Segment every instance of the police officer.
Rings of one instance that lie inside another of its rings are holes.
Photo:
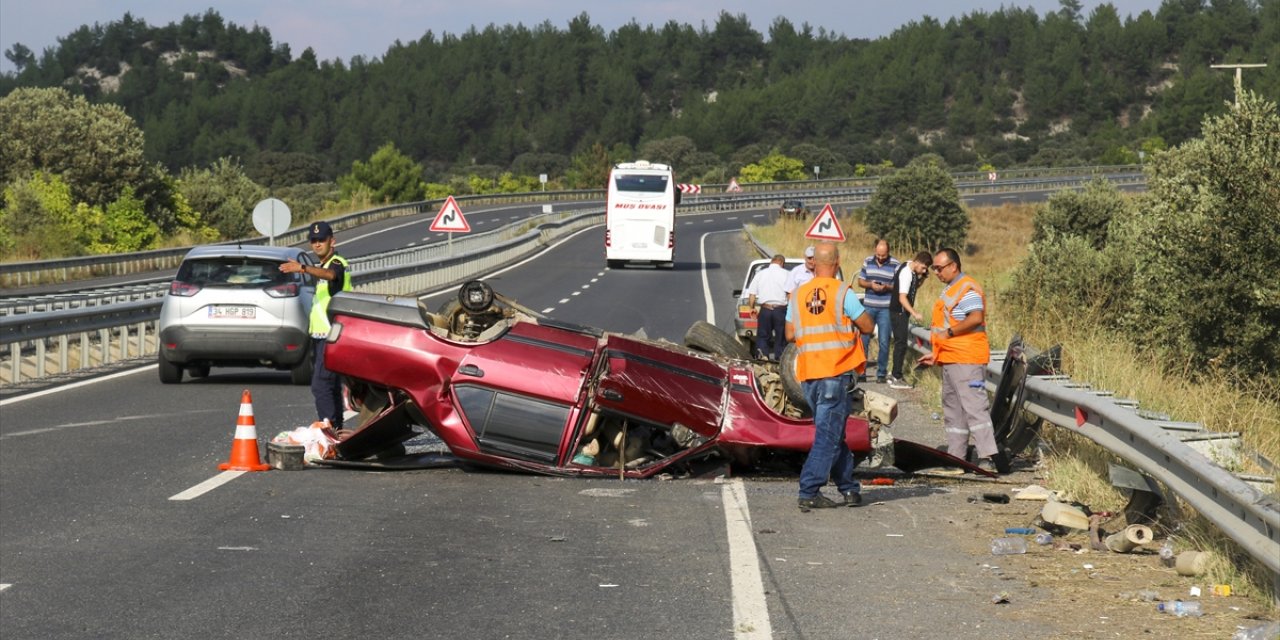
[[[309,324],[313,354],[313,373],[311,387],[314,397],[319,421],[327,419],[335,430],[342,430],[344,406],[339,376],[325,367],[325,345],[330,326],[327,314],[329,302],[334,294],[352,288],[348,261],[335,253],[336,240],[332,228],[327,222],[319,221],[311,224],[308,236],[311,247],[320,262],[319,266],[308,266],[292,260],[279,265],[280,271],[287,273],[305,273],[317,279]]]

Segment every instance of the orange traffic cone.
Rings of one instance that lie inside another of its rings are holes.
[[[246,389],[243,393],[229,462],[219,464],[219,470],[252,471],[264,471],[269,469],[270,465],[262,463],[260,458],[250,391]]]

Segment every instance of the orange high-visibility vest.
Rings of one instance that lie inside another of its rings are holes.
[[[931,336],[932,352],[937,364],[987,364],[990,358],[990,350],[985,323],[954,337],[948,337],[945,332],[934,332]],[[976,291],[983,301],[984,314],[986,310],[985,295],[975,280],[967,275],[963,274],[945,289],[934,305],[932,313],[932,328],[949,328],[953,325],[952,311],[963,297],[970,291]]]
[[[789,301],[794,340],[799,352],[796,362],[796,378],[801,381],[832,377],[852,371],[862,373],[865,369],[866,360],[858,331],[843,309],[844,295],[853,295],[850,288],[834,278],[823,277],[813,279],[798,288]]]

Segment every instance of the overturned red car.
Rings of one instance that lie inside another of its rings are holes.
[[[721,343],[731,352],[739,348],[732,335],[690,331],[694,348],[601,331],[548,318],[499,295],[483,282],[473,281],[462,286],[457,299],[432,312],[417,298],[342,292],[328,306],[332,325],[326,352],[326,366],[346,377],[352,403],[362,411],[355,430],[334,447],[340,460],[371,460],[427,430],[439,437],[457,458],[486,466],[557,475],[648,477],[711,458],[722,458],[736,465],[752,465],[773,454],[808,451],[812,441],[813,423],[787,394],[776,366],[713,353]],[[847,420],[846,444],[863,458],[872,453],[876,428],[896,417],[896,405],[883,396],[875,402],[872,423],[861,414]]]

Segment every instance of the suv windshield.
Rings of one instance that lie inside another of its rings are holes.
[[[259,288],[297,281],[297,274],[285,274],[279,270],[279,263],[271,260],[251,259],[240,257],[217,257],[186,261],[181,265],[176,280],[206,287],[210,286],[234,288]]]

